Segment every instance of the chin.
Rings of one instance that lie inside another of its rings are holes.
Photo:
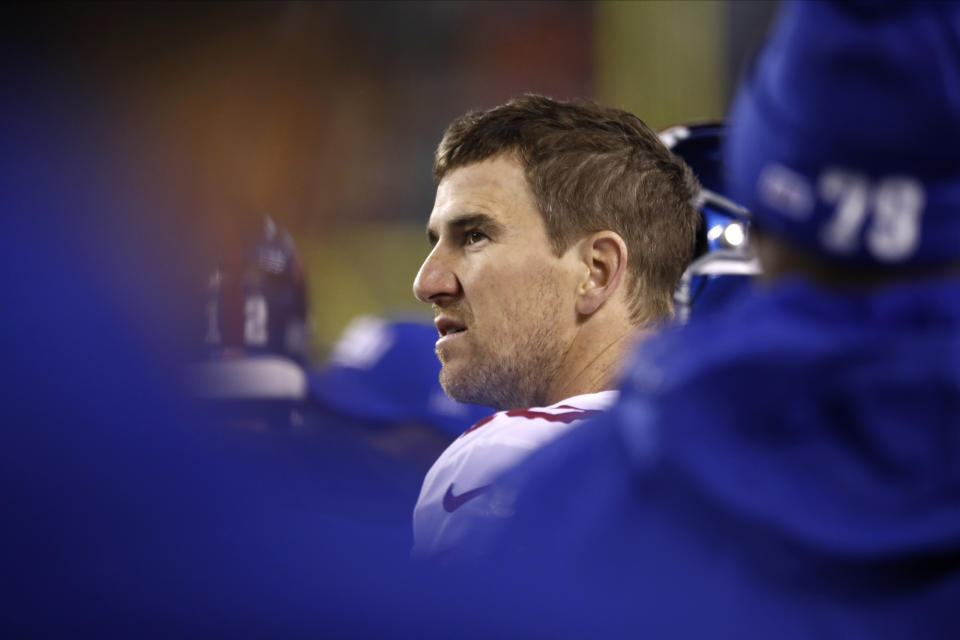
[[[448,364],[444,364],[439,377],[440,384],[446,394],[455,401],[492,406],[485,398],[482,389],[478,389],[477,381],[471,377],[469,369],[463,366],[452,366]]]
[[[454,400],[463,401],[459,396],[463,395],[465,388],[462,371],[457,371],[455,367],[445,363],[442,367],[439,376],[439,382],[445,393]]]
[[[442,387],[447,395],[452,399],[459,402],[469,403],[491,407],[497,411],[533,405],[526,401],[520,385],[512,384],[507,384],[500,378],[490,375],[491,372],[465,366],[455,368],[445,365],[441,371],[439,379]]]

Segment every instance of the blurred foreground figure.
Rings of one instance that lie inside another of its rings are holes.
[[[188,395],[183,365],[195,357],[202,297],[184,294],[195,287],[203,259],[191,243],[193,228],[175,215],[193,201],[170,185],[170,171],[157,171],[147,145],[154,133],[124,125],[123,112],[99,86],[45,69],[26,46],[4,72],[20,72],[5,85],[17,88],[1,106],[0,205],[11,239],[0,262],[0,283],[12,302],[0,316],[0,346],[5,354],[0,462],[4,599],[0,605],[0,633],[3,637],[70,638],[412,637],[424,618],[411,613],[421,593],[404,571],[410,542],[409,511],[422,473],[388,461],[356,438],[331,428],[309,442],[277,434],[218,428]]]
[[[371,611],[366,600],[408,605],[412,591],[402,572],[409,543],[409,510],[420,476],[389,465],[352,439],[332,432],[308,448],[291,440],[233,429],[216,429],[187,398],[180,343],[200,306],[182,298],[187,288],[169,258],[188,259],[179,225],[171,234],[163,216],[177,204],[116,178],[128,157],[112,155],[109,148],[86,144],[87,128],[76,126],[76,113],[108,113],[66,94],[51,104],[18,96],[3,108],[3,129],[10,145],[2,153],[2,199],[17,240],[4,251],[0,282],[14,301],[0,319],[0,341],[5,357],[2,445],[0,449],[0,499],[4,516],[2,560],[5,591],[0,611],[0,633],[5,637],[350,637],[404,635],[406,616],[381,604]],[[412,496],[394,489],[399,485],[410,487]]]
[[[506,530],[492,540],[476,536],[465,549],[494,549],[495,574],[486,588],[509,581],[517,593],[538,593],[543,603],[541,630],[568,636],[883,638],[954,638],[960,625],[960,257],[960,8],[957,4],[867,3],[789,3],[735,105],[726,156],[733,197],[752,211],[758,250],[767,281],[740,305],[710,319],[665,332],[639,349],[617,406],[607,417],[579,429],[527,460],[489,498],[505,516]]]

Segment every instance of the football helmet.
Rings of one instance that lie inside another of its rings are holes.
[[[724,175],[721,150],[727,127],[720,121],[670,127],[659,134],[660,138],[669,149],[684,160],[700,181],[701,187],[695,204],[701,215],[701,223],[698,231],[694,259],[685,271],[674,296],[677,320],[683,324],[693,317],[720,308],[731,296],[744,287],[749,279],[760,272],[760,267],[749,243],[750,214],[748,210],[724,196]]]

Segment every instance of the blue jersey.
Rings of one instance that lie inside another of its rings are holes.
[[[640,348],[622,390],[622,401],[606,418],[577,430],[539,453],[499,484],[500,502],[510,506],[503,531],[472,541],[479,553],[490,552],[518,590],[550,601],[579,603],[556,612],[549,620],[559,634],[650,632],[652,637],[953,637],[960,625],[960,364],[960,281],[887,289],[868,295],[835,294],[800,281],[789,281],[751,296],[725,314],[667,332]]]

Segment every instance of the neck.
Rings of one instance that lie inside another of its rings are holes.
[[[651,331],[638,328],[628,322],[612,331],[608,330],[601,332],[591,331],[585,326],[580,328],[565,355],[561,369],[561,374],[554,382],[549,390],[546,405],[553,404],[573,396],[618,388],[625,359],[633,347],[649,335]]]

